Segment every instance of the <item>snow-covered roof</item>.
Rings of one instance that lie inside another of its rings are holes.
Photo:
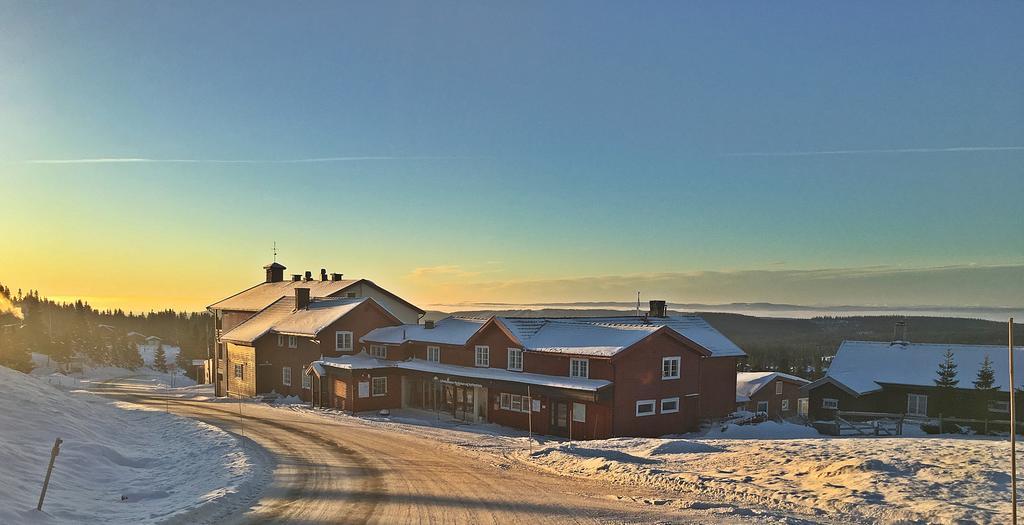
[[[803,386],[811,381],[792,375],[778,372],[765,371],[761,372],[745,372],[737,373],[736,390],[738,403],[741,397],[745,397],[747,401],[764,387],[778,380],[788,380]]]
[[[658,330],[660,327],[647,325],[607,326],[570,319],[517,318],[499,317],[498,319],[523,345],[525,349],[540,352],[609,357],[633,345]]]
[[[394,368],[418,371],[432,374],[501,381],[515,382],[547,387],[587,391],[596,391],[612,384],[611,381],[519,372],[498,368],[470,367],[439,363],[416,359],[394,362]]]
[[[453,316],[435,322],[435,328],[429,329],[422,325],[404,324],[406,325],[377,328],[359,339],[364,342],[371,342],[387,344],[401,344],[407,341],[413,341],[453,345],[464,345],[482,326],[487,319],[460,317]]]
[[[580,318],[580,320],[604,326],[618,327],[623,326],[642,326],[646,325],[661,326],[666,326],[693,342],[709,351],[713,357],[741,357],[747,355],[744,351],[701,317],[696,315],[673,315],[665,317],[645,317],[629,316]]]
[[[938,366],[943,360],[947,350],[952,351],[957,368],[958,388],[971,388],[986,354],[990,358],[995,377],[995,383],[1001,391],[1008,392],[1008,376],[1007,347],[996,345],[973,345],[926,343],[899,343],[864,341],[844,341],[840,346],[822,382],[830,380],[840,383],[857,394],[863,394],[879,390],[881,384],[924,386],[934,387]],[[1024,377],[1024,347],[1015,347],[1015,374],[1019,377]]]
[[[327,297],[339,292],[358,282],[357,280],[321,281],[323,280],[295,281],[288,280],[268,283],[264,282],[208,306],[209,309],[244,311],[260,311],[284,296],[294,297],[294,288],[310,288],[310,298]]]
[[[394,362],[380,359],[369,356],[366,352],[360,351],[359,353],[332,358],[323,358],[310,364],[315,367],[319,366],[353,370],[388,368],[393,366]]]
[[[350,312],[362,303],[375,300],[371,298],[333,298],[312,300],[307,309],[295,310],[293,297],[282,297],[255,315],[221,336],[222,341],[250,345],[269,332],[307,337],[315,337],[320,331]]]

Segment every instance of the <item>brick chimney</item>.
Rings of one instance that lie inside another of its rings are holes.
[[[427,329],[434,329],[435,327],[435,321],[431,320],[428,320],[424,321],[424,328]]]
[[[323,281],[328,281],[328,277],[327,270],[323,268],[320,271],[320,280]]]
[[[667,317],[667,310],[666,301],[662,300],[650,300],[649,303],[649,316],[655,318],[662,318]]]
[[[266,271],[266,282],[269,283],[282,282],[283,280],[284,271],[286,267],[276,262],[274,262],[263,267]]]
[[[340,273],[331,273],[331,281],[336,281],[334,282],[341,281],[344,274]]]
[[[310,303],[310,289],[298,287],[294,289],[295,293],[295,309],[300,310],[307,309]]]

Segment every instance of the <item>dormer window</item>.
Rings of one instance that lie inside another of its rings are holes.
[[[341,352],[351,352],[353,349],[353,333],[349,331],[336,331],[336,351]]]

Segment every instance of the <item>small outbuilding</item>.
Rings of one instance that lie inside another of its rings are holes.
[[[797,411],[801,406],[801,387],[811,382],[796,376],[779,372],[764,371],[760,372],[743,372],[737,373],[737,383],[736,395],[737,409],[764,414],[771,419],[782,419],[807,414]]]

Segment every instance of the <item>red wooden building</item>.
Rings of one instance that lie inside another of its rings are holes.
[[[442,411],[463,420],[492,422],[541,433],[588,439],[616,436],[655,436],[693,430],[700,419],[723,417],[734,409],[736,388],[735,361],[746,354],[698,316],[667,316],[663,301],[651,301],[651,311],[643,316],[576,318],[450,317],[436,323],[408,324],[379,328],[360,338],[360,347],[350,355],[317,360],[306,371],[312,378],[313,404],[354,412],[386,409],[413,408]]]

